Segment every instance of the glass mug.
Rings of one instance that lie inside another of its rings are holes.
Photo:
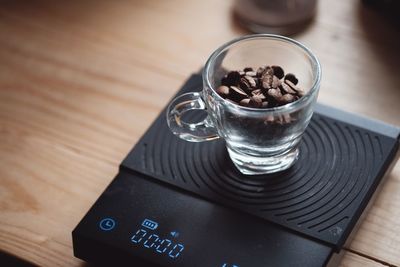
[[[255,34],[241,37],[224,44],[213,53],[208,60],[203,70],[202,76],[203,82],[203,91],[187,93],[175,98],[167,108],[167,122],[170,129],[173,133],[182,139],[193,142],[200,142],[221,138],[225,140],[227,149],[231,159],[240,172],[247,175],[254,175],[272,173],[284,170],[292,166],[298,157],[298,146],[302,136],[313,114],[313,108],[319,91],[321,76],[321,69],[318,59],[310,50],[300,43],[287,37],[268,34]],[[304,96],[294,102],[282,106],[271,108],[254,108],[241,106],[222,97],[215,91],[221,84],[221,79],[231,70],[241,70],[246,67],[258,68],[266,65],[279,65],[288,73],[294,73],[299,81],[298,86],[304,90]],[[184,113],[193,110],[203,110],[207,111],[207,117],[202,121],[194,123],[184,121]]]

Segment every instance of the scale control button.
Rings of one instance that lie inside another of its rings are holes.
[[[104,231],[108,231],[112,230],[115,226],[116,224],[114,219],[110,218],[105,218],[101,220],[99,224],[100,229]]]

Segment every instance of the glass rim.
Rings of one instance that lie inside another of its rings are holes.
[[[222,100],[229,106],[249,111],[264,112],[262,113],[270,112],[285,111],[295,109],[300,106],[304,103],[316,92],[317,92],[320,85],[321,77],[321,69],[320,62],[311,50],[303,44],[293,39],[284,36],[272,34],[253,34],[239,37],[227,42],[214,51],[208,59],[203,70],[202,77],[203,75],[203,80],[212,91]],[[312,62],[312,68],[314,75],[313,83],[310,90],[303,96],[299,99],[291,103],[286,104],[281,106],[270,108],[256,108],[241,106],[238,104],[228,101],[220,96],[212,86],[208,75],[212,66],[214,65],[215,59],[225,51],[229,47],[241,41],[248,40],[254,40],[256,39],[265,39],[283,41],[294,45],[302,49],[308,56]]]

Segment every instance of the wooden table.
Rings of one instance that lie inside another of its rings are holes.
[[[35,264],[50,266],[79,266],[83,263],[72,255],[71,231],[115,175],[120,162],[144,132],[161,109],[189,75],[200,69],[211,52],[219,45],[246,32],[232,21],[231,12],[232,2],[208,0],[196,1],[147,1],[10,1],[0,4],[0,250]],[[318,14],[313,25],[305,32],[294,37],[306,44],[319,56],[323,69],[323,78],[319,101],[337,107],[395,124],[400,125],[399,33],[380,16],[362,6],[360,1],[320,1]],[[385,266],[400,265],[400,164],[397,164],[345,255],[341,266]]]

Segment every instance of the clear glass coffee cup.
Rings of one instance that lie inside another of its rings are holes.
[[[298,146],[302,136],[312,116],[320,85],[321,77],[321,69],[319,61],[313,53],[302,44],[292,39],[278,35],[264,34],[255,34],[241,37],[224,44],[211,55],[202,72],[203,86],[202,91],[183,94],[175,98],[167,108],[167,122],[171,131],[180,138],[192,142],[200,142],[213,140],[219,138],[224,139],[231,159],[240,172],[247,175],[257,175],[277,172],[285,170],[292,166],[300,153]],[[222,78],[231,71],[242,70],[246,67],[256,68],[268,65],[279,65],[288,73],[294,73],[299,81],[298,86],[304,90],[304,96],[294,102],[285,105],[272,108],[254,108],[241,106],[220,96],[215,90],[221,85]],[[200,122],[192,123],[184,120],[184,113],[194,110],[205,110],[207,114],[206,118]]]

